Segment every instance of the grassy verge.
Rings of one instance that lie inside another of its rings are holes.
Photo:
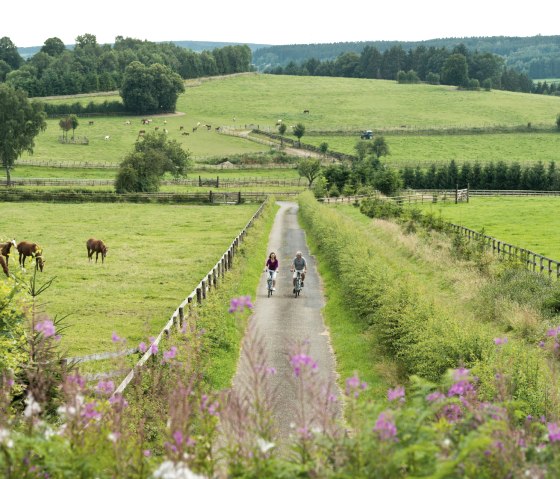
[[[419,375],[436,382],[450,368],[462,366],[472,368],[480,379],[480,388],[489,399],[494,394],[495,372],[507,364],[513,398],[523,400],[527,411],[557,413],[558,399],[554,386],[555,376],[549,367],[551,358],[546,351],[537,346],[538,340],[546,340],[547,329],[554,325],[558,318],[533,305],[529,307],[515,291],[523,291],[524,287],[555,298],[558,292],[545,284],[538,287],[531,276],[510,274],[512,280],[504,281],[505,273],[498,269],[482,274],[480,268],[484,258],[466,260],[457,257],[448,238],[435,234],[405,234],[396,223],[359,218],[360,213],[352,206],[332,208],[317,204],[309,193],[301,196],[301,211],[317,242],[317,246],[332,267],[345,299],[344,306],[355,314],[362,332],[371,332],[376,340],[378,350],[396,366],[392,371],[384,371],[387,381],[406,381],[410,375]],[[494,339],[508,337],[508,348],[497,348]],[[363,369],[371,369],[372,365],[363,363]]]

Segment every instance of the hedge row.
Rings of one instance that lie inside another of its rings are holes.
[[[382,259],[390,245],[385,245],[360,232],[360,226],[337,211],[319,203],[307,192],[300,196],[300,208],[302,219],[310,236],[338,276],[347,300],[347,305],[363,322],[364,332],[372,329],[384,353],[396,360],[404,379],[415,374],[437,382],[448,369],[463,366],[473,369],[480,380],[480,389],[490,400],[495,393],[495,373],[506,363],[514,398],[524,401],[524,409],[532,414],[551,413],[555,396],[552,390],[551,373],[546,365],[545,351],[520,340],[512,339],[504,351],[497,351],[494,339],[500,334],[497,325],[488,322],[474,321],[468,317],[453,317],[440,306],[421,296],[419,287],[415,286],[415,279],[399,274],[398,265],[385,265]]]

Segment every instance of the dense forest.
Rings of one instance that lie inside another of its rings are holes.
[[[365,46],[360,54],[352,52],[341,53],[335,60],[320,60],[316,58],[310,58],[298,64],[292,61],[284,67],[278,66],[265,71],[274,74],[324,76],[396,80],[402,83],[414,83],[422,81],[434,84],[454,85],[462,88],[473,89],[480,88],[559,95],[558,84],[542,82],[535,85],[528,75],[506,66],[502,56],[490,53],[472,52],[462,43],[450,50],[444,47],[429,47],[421,46],[405,51],[401,45],[395,45],[382,53],[373,46]]]
[[[118,36],[113,45],[101,45],[97,43],[96,36],[91,34],[77,36],[74,49],[68,49],[58,37],[48,38],[37,53],[25,60],[21,57],[16,46],[8,37],[0,38],[0,81],[13,87],[25,90],[30,97],[111,91],[121,88],[126,68],[133,62],[139,62],[148,68],[159,63],[184,79],[244,72],[251,70],[251,49],[246,45],[230,45],[199,53],[183,48],[172,43],[157,43]]]
[[[451,50],[461,44],[471,51],[482,53],[489,53],[500,56],[507,67],[526,74],[533,79],[560,78],[560,36],[507,37],[497,36],[493,37],[449,38],[412,42],[388,41],[353,42],[346,42],[323,44],[293,45],[271,46],[257,49],[253,55],[253,62],[257,69],[261,71],[279,66],[286,67],[290,62],[301,63],[313,58],[322,62],[335,60],[339,55],[347,53],[355,53],[359,54],[367,47],[373,47],[381,53],[399,45],[403,50],[412,50],[420,47]]]

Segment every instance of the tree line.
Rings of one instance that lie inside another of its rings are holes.
[[[122,87],[126,69],[132,62],[138,62],[148,68],[158,64],[168,68],[182,79],[186,79],[251,71],[252,52],[247,45],[226,46],[199,53],[177,46],[171,42],[159,43],[117,36],[113,45],[97,43],[96,36],[91,34],[78,35],[74,49],[68,49],[58,37],[47,38],[38,53],[24,61],[13,42],[7,37],[0,38],[0,83],[4,82],[14,88],[22,89],[31,97],[112,91]]]
[[[473,163],[467,161],[459,165],[452,159],[449,163],[432,164],[427,168],[415,167],[405,167],[399,171],[402,182],[404,188],[421,189],[449,189],[469,187],[473,189],[514,190],[560,191],[560,172],[553,160],[547,164],[539,161],[531,165],[522,165],[518,162],[511,162],[500,161],[481,164],[478,160]]]
[[[367,46],[374,47],[382,53],[396,46],[400,46],[406,50],[416,49],[418,47],[442,49],[441,48],[453,49],[457,45],[462,44],[470,50],[497,55],[504,59],[506,67],[528,74],[531,79],[560,78],[560,36],[546,36],[538,35],[530,37],[511,37],[501,36],[485,37],[441,38],[414,42],[388,41],[346,42],[315,44],[287,45],[278,45],[259,48],[253,53],[253,62],[260,71],[278,66],[285,67],[291,62],[299,64],[311,58],[315,58],[321,61],[336,59],[340,55],[348,52],[359,53]]]
[[[445,47],[430,47],[420,46],[406,51],[399,43],[381,53],[375,46],[365,46],[361,53],[349,52],[342,53],[334,60],[320,60],[316,58],[310,58],[299,63],[292,61],[283,67],[279,66],[265,70],[267,73],[283,75],[324,76],[396,80],[400,72],[408,72],[411,78],[434,84],[443,84],[469,88],[482,86],[488,89],[497,89],[521,92],[534,92],[533,82],[528,75],[507,67],[502,57],[494,54],[468,50],[462,43],[450,50]]]

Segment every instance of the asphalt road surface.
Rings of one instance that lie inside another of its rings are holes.
[[[275,251],[279,260],[279,270],[276,283],[276,290],[271,298],[267,297],[266,275],[262,274],[250,322],[252,330],[256,330],[265,350],[267,367],[277,370],[270,378],[274,390],[273,401],[273,412],[280,438],[286,437],[291,431],[298,406],[296,387],[293,369],[289,361],[290,350],[297,342],[308,341],[309,354],[318,364],[317,373],[321,379],[336,385],[335,362],[328,332],[323,321],[321,310],[325,303],[320,277],[317,272],[315,259],[309,253],[304,232],[300,227],[297,219],[298,205],[292,202],[279,202],[280,208],[278,212],[269,238],[268,253]],[[307,273],[303,290],[298,298],[294,297],[290,265],[297,251],[301,251],[307,262]],[[248,363],[242,351],[233,387],[237,388],[247,374]],[[262,258],[263,268],[266,258]],[[339,394],[335,386],[335,394]]]

